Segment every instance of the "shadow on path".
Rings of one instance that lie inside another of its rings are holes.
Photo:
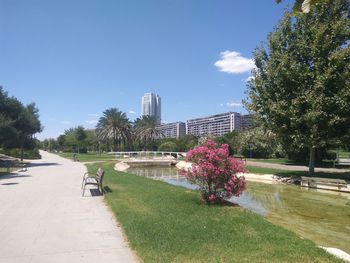
[[[23,175],[15,173],[11,173],[4,175],[0,176],[0,180],[3,179],[8,179],[17,178],[32,177],[31,175]]]
[[[16,185],[20,183],[2,183],[4,184],[0,184],[5,186],[12,185]]]
[[[88,189],[90,190],[91,196],[102,196],[103,194],[104,193],[109,193],[113,191],[107,186],[104,186],[102,192],[103,190],[103,193],[98,189],[94,188],[96,189]]]
[[[47,166],[62,165],[58,163],[48,163],[42,162],[44,163],[31,163],[27,166],[30,167],[34,167]]]
[[[103,194],[97,189],[90,189],[91,196],[102,196]]]

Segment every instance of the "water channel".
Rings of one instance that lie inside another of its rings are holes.
[[[315,190],[292,185],[272,184],[268,184],[252,182],[248,182],[247,189],[241,197],[229,200],[245,208],[261,215],[267,218],[271,222],[291,230],[301,237],[312,240],[318,245],[338,248],[350,253],[350,194],[341,194],[337,192],[327,191],[319,192]],[[155,179],[164,181],[171,184],[193,189],[197,187],[188,183],[182,176],[178,174],[177,169],[173,167],[135,167],[127,170],[130,173]]]

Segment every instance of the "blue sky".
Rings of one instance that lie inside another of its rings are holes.
[[[147,92],[155,92],[162,97],[162,121],[169,122],[178,121],[230,111],[245,112],[240,103],[245,96],[246,81],[254,64],[251,59],[254,48],[266,40],[267,35],[282,17],[284,10],[292,2],[287,0],[278,5],[272,0],[156,0],[123,0],[0,0],[0,85],[11,95],[26,103],[35,102],[39,109],[42,123],[45,128],[38,138],[56,137],[67,129],[79,125],[92,129],[104,110],[111,107],[116,107],[127,113],[129,118],[133,120],[140,115],[141,96]]]

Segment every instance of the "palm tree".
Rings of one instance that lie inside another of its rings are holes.
[[[120,150],[122,142],[125,145],[130,143],[131,137],[131,127],[130,122],[125,113],[116,108],[111,108],[104,111],[102,116],[99,120],[96,127],[96,132],[99,139],[106,142],[112,139],[113,145],[113,151]]]
[[[158,139],[163,137],[163,135],[161,131],[157,126],[157,122],[155,118],[147,115],[145,116],[140,117],[142,118],[137,118],[134,122],[134,130],[135,136],[139,141],[144,143],[144,147],[145,146],[150,142],[154,142],[155,139]]]

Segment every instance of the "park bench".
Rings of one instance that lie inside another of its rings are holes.
[[[92,175],[87,172],[88,173],[84,173],[81,189],[83,189],[82,196],[84,196],[85,189],[86,185],[96,185],[102,194],[103,194],[102,181],[103,183],[104,171],[100,168],[99,168],[96,173],[95,175]]]
[[[347,183],[345,180],[341,179],[324,178],[312,177],[301,177],[301,186],[309,187],[314,188],[326,189],[333,190],[339,190],[346,189],[347,187]]]

